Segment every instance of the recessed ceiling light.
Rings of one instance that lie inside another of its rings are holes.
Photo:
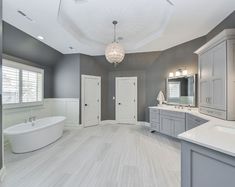
[[[41,36],[37,36],[38,39],[43,40],[45,38]]]

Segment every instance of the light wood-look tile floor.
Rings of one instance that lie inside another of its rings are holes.
[[[7,169],[7,174],[3,182],[0,186],[5,187],[180,187],[180,142],[157,133],[151,134],[148,128],[137,125],[103,125],[77,130],[66,130],[63,137],[56,142],[40,150],[31,153],[23,154],[12,154],[7,148],[5,151],[5,161]]]

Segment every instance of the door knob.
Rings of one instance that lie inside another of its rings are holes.
[[[86,103],[85,106],[88,106]]]
[[[121,105],[121,103],[118,103],[118,105]]]

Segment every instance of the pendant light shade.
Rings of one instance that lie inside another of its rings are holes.
[[[105,54],[106,58],[108,62],[117,64],[123,61],[125,54],[123,47],[118,43],[114,42],[110,44],[106,47]]]
[[[116,27],[117,21],[113,21],[114,27],[114,41],[106,47],[105,54],[105,56],[108,62],[115,64],[115,65],[118,64],[123,61],[125,54],[124,48],[117,42],[116,37]]]

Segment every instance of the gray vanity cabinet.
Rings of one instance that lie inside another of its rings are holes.
[[[168,116],[161,115],[161,119],[160,130],[161,133],[171,136],[173,136],[174,127],[173,125],[172,118]]]
[[[175,119],[173,120],[174,126],[173,124],[174,128],[174,132],[173,136],[177,138],[178,135],[186,131],[186,129],[185,118],[183,119]]]
[[[178,135],[179,134],[185,132],[186,128],[185,127],[185,119],[183,118],[178,118],[170,116],[161,115],[161,118],[160,131],[162,133],[173,137],[177,137]]]
[[[152,129],[158,132],[160,131],[160,110],[158,109],[150,108],[150,125],[151,129]]]
[[[204,119],[190,114],[188,114],[190,113],[186,114],[186,131],[196,127],[203,124],[207,122],[208,121]]]
[[[201,146],[184,141],[182,141],[181,148],[181,187],[235,187],[235,157],[230,156]]]
[[[156,131],[169,136],[176,137],[181,133],[185,132],[186,130],[186,119],[185,115],[187,115],[183,112],[172,111],[154,108],[150,108],[150,126],[152,130]]]

